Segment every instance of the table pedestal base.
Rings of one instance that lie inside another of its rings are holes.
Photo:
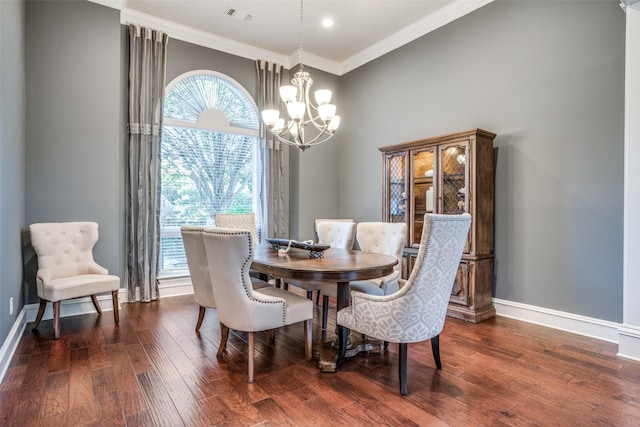
[[[338,337],[328,341],[324,341],[319,347],[313,349],[313,356],[314,360],[318,360],[318,365],[321,372],[335,373],[338,369]],[[345,358],[350,358],[355,356],[362,352],[367,352],[377,354],[384,351],[384,346],[382,342],[377,340],[372,340],[365,337],[362,339],[353,341],[349,338]]]

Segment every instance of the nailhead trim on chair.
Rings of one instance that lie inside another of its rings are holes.
[[[230,231],[233,229],[223,229],[218,228],[212,231],[212,233],[215,233],[227,235],[244,235],[248,236],[249,252],[249,256],[245,260],[243,264],[243,271],[249,266],[253,259],[254,255],[254,248],[250,230],[247,235],[247,230],[238,230]],[[283,323],[286,323],[286,299],[282,302],[268,301],[260,300],[252,296],[252,294],[248,292],[247,284],[244,280],[244,274],[243,277],[243,286],[246,294],[248,298],[252,301],[258,302],[264,304],[282,304],[283,308],[283,316],[282,314]],[[251,286],[252,290],[254,288]]]

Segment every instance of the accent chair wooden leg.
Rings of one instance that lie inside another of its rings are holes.
[[[281,288],[281,280],[280,278],[276,278],[275,281],[275,287],[277,288]]]
[[[288,283],[286,282],[283,283],[283,288],[284,290],[288,290]]]
[[[94,306],[98,314],[102,314],[102,310],[97,300],[97,298],[95,294],[93,295],[91,295],[91,299]]]
[[[205,314],[206,308],[202,306],[200,306],[199,310],[199,314],[196,326],[195,327],[195,331],[198,332],[203,322],[203,321]]]
[[[329,300],[329,296],[323,294],[322,320],[322,330],[327,330],[328,316]]]
[[[313,300],[313,291],[307,291],[307,299],[311,300],[312,302]]]
[[[312,355],[312,320],[306,320],[304,323],[304,329],[305,351],[305,357],[307,361],[311,361]]]
[[[32,330],[36,330],[37,329],[45,311],[46,307],[48,301],[46,300],[41,298],[39,307],[37,315]]]
[[[399,360],[398,364],[399,368],[399,373],[400,393],[402,396],[406,396],[408,392],[407,389],[407,343],[399,343]]]
[[[248,332],[248,382],[253,384],[254,370],[254,332]]]
[[[59,339],[60,335],[60,301],[55,301],[57,302],[53,302],[53,307],[54,327],[54,339]]]
[[[116,290],[117,291],[112,291],[112,298],[113,308],[114,320],[115,324],[119,324],[119,314],[118,295],[118,291]]]
[[[270,329],[268,338],[270,343],[275,343],[275,338],[276,330],[274,329]]]
[[[223,324],[221,322],[220,326],[221,332],[221,336],[219,348],[217,353],[217,357],[221,357],[226,348],[226,345],[229,333],[229,328]]]
[[[431,338],[431,343],[432,351],[434,359],[437,369],[442,369],[441,358],[440,360],[439,339],[439,335],[435,336],[435,337]]]

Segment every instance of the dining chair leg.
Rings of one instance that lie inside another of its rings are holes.
[[[40,299],[40,303],[37,315],[32,330],[36,330],[42,318],[45,311],[46,307],[48,301],[44,299]]]
[[[441,358],[440,360],[439,339],[439,335],[434,336],[436,337],[431,338],[431,343],[432,351],[434,359],[437,369],[442,369]]]
[[[119,324],[119,312],[118,295],[118,291],[116,290],[117,291],[112,291],[112,298],[113,308],[114,320],[115,324]]]
[[[219,348],[217,353],[217,357],[221,357],[225,350],[226,349],[226,345],[229,333],[229,328],[223,324],[221,322],[220,324],[221,336]]]
[[[91,299],[94,306],[98,314],[102,314],[102,310],[97,300],[97,298],[95,294],[93,295],[91,295]]]
[[[307,291],[307,299],[311,300],[312,302],[313,300],[313,291]]]
[[[305,352],[305,357],[307,361],[311,361],[312,357],[312,320],[306,320],[304,323],[304,330]]]
[[[60,335],[60,301],[55,301],[57,302],[53,302],[53,307],[54,327],[54,339],[59,339]]]
[[[316,305],[319,305],[320,295],[321,291],[319,290],[317,290],[316,297]]]
[[[326,330],[327,329],[328,317],[329,297],[330,296],[324,295],[323,296],[322,319],[322,330]]]
[[[406,396],[408,392],[407,389],[407,343],[400,343],[399,346],[399,362],[398,360],[399,372],[400,394]]]
[[[253,384],[254,370],[254,332],[248,332],[248,382]]]
[[[206,309],[205,307],[201,306],[200,306],[199,310],[199,314],[197,322],[195,329],[196,332],[198,332],[203,322],[204,317]]]

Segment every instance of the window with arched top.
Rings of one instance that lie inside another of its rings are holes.
[[[261,229],[259,194],[260,181],[258,136],[259,120],[257,108],[252,98],[241,85],[229,77],[219,73],[199,70],[187,73],[176,78],[166,87],[161,153],[161,165],[162,171],[160,224],[161,228],[160,265],[161,274],[178,273],[187,268],[179,227],[185,224],[198,225],[213,225],[214,213],[256,213],[258,231]]]

